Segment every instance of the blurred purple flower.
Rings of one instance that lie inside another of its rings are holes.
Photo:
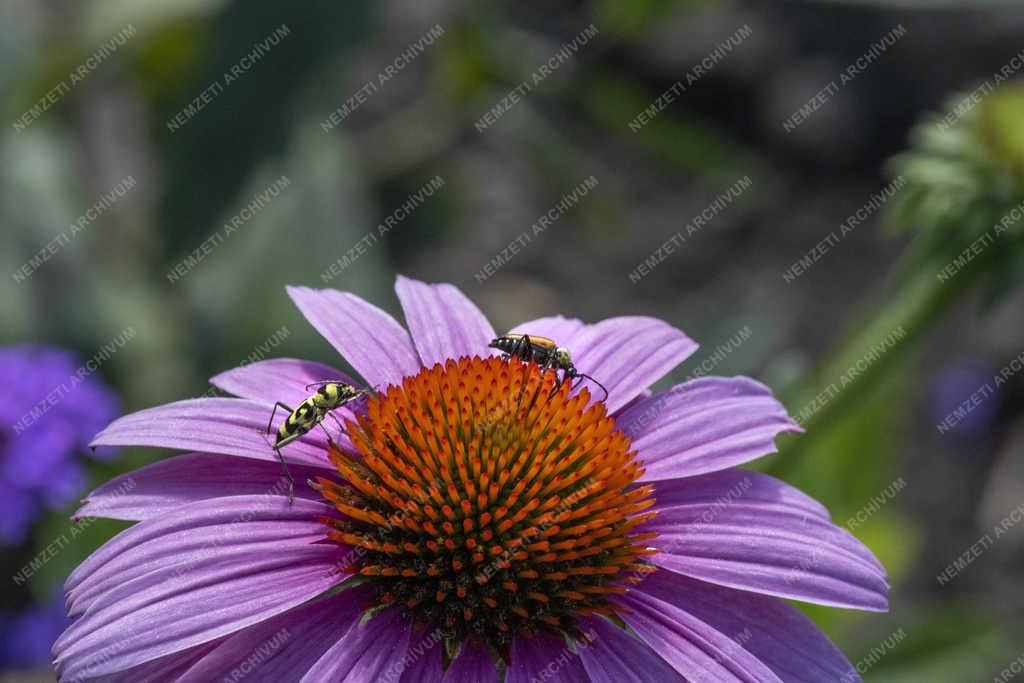
[[[974,438],[987,434],[998,412],[1000,405],[999,392],[994,382],[992,369],[978,362],[964,361],[946,367],[937,376],[933,382],[928,409],[933,423],[939,426],[940,431],[963,437]]]
[[[50,647],[60,633],[71,624],[71,620],[66,614],[63,597],[58,593],[53,599],[41,605],[32,606],[20,612],[12,613],[0,613],[0,670],[22,669],[45,666],[51,660]]]
[[[120,410],[116,397],[73,352],[57,348],[24,346],[0,348],[0,382],[5,387],[0,399],[0,545],[15,545],[23,541],[30,523],[46,508],[60,509],[72,502],[82,493],[87,481],[82,453],[87,453],[87,442]],[[110,449],[97,451],[92,457],[107,459],[114,453]]]

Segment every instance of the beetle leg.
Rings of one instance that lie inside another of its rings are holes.
[[[293,503],[294,497],[294,479],[282,454],[279,447],[275,447],[274,450],[282,466],[286,478],[288,482],[288,504],[290,507]]]
[[[332,436],[323,424],[322,419],[316,423],[324,432],[327,437],[329,445],[333,447],[336,446]]]
[[[278,442],[271,444],[269,439],[265,440],[270,444],[282,466],[286,478],[288,482],[288,503],[290,507],[294,499],[294,479],[282,454],[280,449],[284,446],[300,437],[301,434],[295,433]],[[271,434],[273,421],[277,408],[279,407],[291,414],[294,410],[282,402],[276,402],[268,423],[266,431],[266,435]]]
[[[330,412],[326,413],[326,415],[332,418],[338,426],[340,431],[343,433],[347,433],[344,427],[340,421],[337,416]]]
[[[294,410],[282,402],[278,401],[275,405],[267,425],[266,434],[271,434],[271,428],[274,416],[275,416],[277,408],[280,407],[286,411],[290,414],[295,411]]]
[[[330,412],[325,414],[329,416],[334,420],[338,427],[341,434],[348,437],[348,433],[344,426],[338,418],[337,416]],[[331,438],[330,443],[335,444]]]
[[[522,400],[529,377],[528,361],[524,361],[521,366],[523,377],[517,402],[518,405],[521,405]],[[524,336],[516,340],[510,350],[511,357],[514,357],[521,361],[525,360],[520,356],[524,341],[528,341],[528,336]]]
[[[524,361],[527,362],[532,359],[532,343],[528,335],[524,334],[514,342],[510,352],[512,356]],[[529,351],[528,355],[524,358],[524,352]]]

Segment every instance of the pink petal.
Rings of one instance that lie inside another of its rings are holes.
[[[161,516],[182,505],[222,497],[267,494],[286,495],[287,485],[279,463],[219,454],[192,453],[163,459],[110,480],[84,498],[83,505],[75,514],[74,519],[93,517],[138,521]],[[320,500],[321,494],[305,485],[307,480],[325,474],[324,469],[292,465],[290,469],[295,481],[295,497]]]
[[[567,346],[586,326],[581,320],[573,318],[566,318],[560,315],[540,318],[520,324],[513,328],[509,333],[528,334],[546,337],[554,340],[560,345]]]
[[[592,683],[646,683],[654,681],[666,683],[685,683],[685,679],[644,642],[620,628],[601,618],[581,619],[579,626],[586,639],[577,641],[580,658]]]
[[[238,397],[258,400],[272,404],[279,401],[295,408],[316,389],[307,385],[325,380],[335,380],[358,386],[355,380],[336,369],[323,364],[305,360],[286,358],[277,358],[257,362],[235,368],[214,376],[210,381],[214,385]]]
[[[609,397],[606,403],[609,413],[613,413],[628,404],[695,351],[698,346],[682,332],[658,319],[640,316],[610,318],[591,325],[584,325],[580,320],[554,316],[523,323],[512,329],[514,333],[544,336],[569,349],[576,367],[581,372],[591,375],[608,389]],[[591,382],[584,381],[595,401],[603,396],[603,392]]]
[[[372,587],[365,585],[345,589],[326,598],[298,607],[241,631],[225,640],[184,674],[176,683],[205,683],[209,681],[234,681],[255,674],[250,680],[275,681],[297,680],[315,664],[360,618],[372,595]]]
[[[187,573],[175,576],[175,566],[157,569],[112,589],[91,605],[87,612],[66,630],[54,647],[58,674],[72,678],[91,666],[96,652],[110,653],[107,659],[90,670],[97,676],[124,670],[151,660],[215,640],[261,622],[308,600],[327,589],[337,576],[335,568],[343,559],[344,549],[332,543],[302,546],[267,547],[259,550],[222,551],[203,558]]]
[[[643,481],[690,476],[734,466],[776,451],[774,437],[781,432],[797,432],[802,431],[767,387],[746,377],[725,378],[709,377],[688,382],[640,401],[617,417],[617,424],[630,436],[646,467]]]
[[[162,447],[224,454],[278,462],[267,433],[267,423],[271,416],[272,406],[251,400],[230,398],[210,398],[185,400],[140,411],[118,418],[96,436],[89,446],[112,445],[128,445]],[[334,469],[327,459],[327,439],[322,430],[317,428],[280,450],[287,461],[311,466]],[[279,409],[277,420],[286,418]]]
[[[352,294],[329,289],[315,290],[304,287],[288,287],[287,291],[305,317],[339,352],[366,381],[370,385],[382,390],[389,384],[400,384],[403,377],[419,372],[421,365],[409,335],[394,318],[381,309]]]
[[[565,344],[570,350],[577,369],[593,377],[607,388],[610,396],[605,403],[610,414],[627,404],[691,355],[698,346],[681,331],[658,319],[646,317],[633,316],[612,318],[588,326],[574,336],[570,342]],[[590,393],[598,400],[603,395],[599,388],[592,387]]]
[[[656,652],[692,683],[781,683],[781,679],[769,668],[752,654],[737,645],[731,634],[725,634],[666,599],[659,593],[650,592],[644,587],[650,584],[653,590],[663,578],[658,578],[660,572],[656,572],[618,601],[631,612],[621,615],[625,622]]]
[[[495,336],[494,330],[484,315],[461,291],[451,284],[430,284],[398,276],[395,288],[402,305],[408,327],[423,365],[428,368],[438,363],[443,365],[447,359],[457,359],[464,356],[487,356],[498,352],[488,348],[488,344]]]
[[[651,543],[661,551],[651,559],[654,563],[692,577],[733,588],[828,605],[880,611],[886,611],[888,586],[884,568],[867,548],[845,530],[831,523],[820,511],[790,489],[766,476],[749,476],[749,486],[742,489],[734,484],[736,475],[721,477],[710,476],[655,482],[657,517],[641,525],[643,532],[657,532],[660,536]]]
[[[653,481],[657,509],[688,505],[705,506],[710,498],[717,503],[710,511],[717,516],[719,507],[736,502],[755,503],[778,503],[826,521],[831,519],[828,510],[818,501],[792,486],[771,476],[743,469],[732,468],[693,477]]]
[[[326,681],[341,683],[367,683],[388,680],[385,676],[393,676],[396,681],[399,675],[401,663],[406,654],[410,633],[410,623],[401,609],[388,609],[364,623],[356,622],[301,678],[302,683],[319,683]]]
[[[544,634],[531,637],[517,635],[513,636],[510,651],[510,662],[504,683],[531,683],[542,680],[552,683],[589,683],[589,679],[580,659],[569,647],[562,638]]]
[[[278,549],[308,545],[325,539],[327,528],[319,518],[331,514],[334,508],[319,502],[298,499],[289,507],[286,497],[261,495],[211,499],[182,508],[176,514],[157,517],[138,524],[120,533],[92,554],[73,571],[66,583],[69,611],[72,616],[82,613],[95,602],[127,582],[157,570],[173,569],[175,578],[189,573],[203,561],[221,552],[251,549],[254,554],[268,546]]]
[[[441,683],[444,675],[442,668],[443,635],[439,629],[431,631],[425,628],[414,626],[410,638],[409,645],[402,663],[401,672],[401,676],[398,680],[386,673],[384,679],[385,683]]]
[[[841,681],[845,683],[860,681],[860,677],[850,663],[812,620],[783,600],[719,587],[662,569],[644,580],[638,589],[699,619],[718,632],[730,635],[734,643],[733,649],[743,649],[756,657],[787,683],[816,683],[820,681]],[[713,679],[705,676],[704,681],[710,683]]]

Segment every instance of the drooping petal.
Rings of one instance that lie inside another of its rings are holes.
[[[746,377],[707,377],[687,382],[639,401],[617,417],[617,426],[634,439],[633,443],[646,467],[643,481],[690,476],[718,470],[744,463],[776,451],[774,440],[778,433],[802,431],[767,387]]]
[[[499,676],[493,660],[487,649],[481,642],[474,640],[465,641],[459,653],[453,661],[443,679],[443,683],[500,683]]]
[[[781,679],[765,664],[733,640],[737,634],[724,633],[669,601],[652,590],[666,579],[655,572],[618,601],[630,611],[621,617],[648,645],[691,683],[781,683]]]
[[[777,676],[788,683],[817,683],[821,681],[840,681],[844,683],[854,683],[861,680],[856,670],[814,622],[796,608],[780,599],[724,588],[686,577],[667,570],[661,570],[650,576],[639,586],[640,590],[701,620],[718,631],[732,637],[735,647],[748,651],[773,670]]]
[[[382,390],[388,385],[400,383],[402,377],[416,373],[421,365],[409,334],[390,314],[352,294],[329,289],[316,290],[304,287],[288,287],[287,291],[305,317],[344,357],[368,384]]]
[[[318,518],[331,513],[332,508],[320,502],[297,499],[289,507],[286,496],[279,494],[210,499],[182,508],[173,515],[160,516],[140,523],[120,533],[87,558],[72,572],[66,583],[69,613],[73,616],[84,612],[95,602],[127,582],[158,570],[170,570],[175,582],[194,570],[205,560],[222,552],[248,549],[257,554],[268,546],[278,551],[291,547],[300,547],[323,540],[326,527]]]
[[[654,681],[661,683],[686,683],[684,678],[644,642],[606,620],[598,618],[581,619],[579,626],[586,639],[586,646],[579,641],[578,653],[592,683],[648,683]]]
[[[494,329],[480,310],[456,287],[448,283],[430,284],[398,276],[395,288],[403,309],[407,325],[423,365],[427,367],[464,356],[486,356],[496,354],[496,350],[488,348],[488,344],[495,336]]]
[[[331,380],[358,385],[356,380],[332,367],[311,361],[291,358],[275,358],[244,365],[219,374],[210,379],[211,384],[238,397],[258,400],[272,404],[279,401],[294,408],[315,390],[310,384],[326,380]]]
[[[401,610],[388,609],[366,622],[356,622],[301,678],[302,683],[320,683],[325,680],[340,683],[364,683],[398,679],[401,674],[402,661],[406,654],[411,627],[409,622]]]
[[[332,544],[314,544],[303,546],[265,547],[256,552],[246,548],[236,551],[221,551],[202,557],[190,571],[176,576],[176,566],[160,568],[124,583],[106,593],[92,604],[85,614],[67,629],[54,646],[58,674],[71,678],[81,675],[89,665],[96,676],[122,671],[154,659],[221,638],[263,621],[304,602],[326,590],[338,577],[336,566],[343,561],[344,549]],[[109,652],[109,658],[94,666],[93,655],[100,651]]]
[[[606,405],[609,413],[613,413],[627,404],[691,355],[698,346],[681,331],[658,319],[640,316],[628,316],[607,319],[588,326],[574,336],[569,347],[577,370],[592,376],[606,387],[609,393]],[[598,388],[592,388],[591,395],[598,399],[603,395]]]
[[[276,462],[277,458],[267,435],[267,425],[273,407],[265,403],[245,399],[223,398],[186,400],[150,408],[121,417],[109,425],[95,437],[90,445],[151,446],[232,455]],[[326,456],[327,437],[318,427],[280,450],[286,461],[317,467],[332,468]],[[277,419],[281,421],[285,417],[279,409]]]
[[[544,634],[531,637],[519,635],[513,636],[509,655],[510,663],[506,674],[505,683],[534,683],[534,681],[543,680],[553,683],[588,683],[589,679],[580,658],[566,643],[562,638]]]
[[[887,609],[888,584],[884,569],[872,553],[847,531],[831,523],[814,503],[769,477],[734,473],[724,477],[711,475],[655,483],[656,517],[638,528],[660,534],[653,544],[661,551],[650,558],[656,564],[705,581],[734,588],[828,605],[882,611]]]
[[[331,596],[296,608],[239,632],[226,639],[185,673],[177,683],[205,683],[209,681],[230,681],[252,676],[251,680],[270,681],[296,680],[313,666],[360,618],[372,594],[371,586],[363,585],[343,590]]]
[[[279,463],[219,454],[193,453],[163,459],[110,480],[92,492],[84,499],[82,507],[75,513],[74,519],[93,517],[138,521],[160,516],[179,506],[209,499],[239,495],[286,494],[287,484]],[[289,468],[295,480],[294,496],[318,501],[322,495],[305,484],[307,480],[323,474],[323,469],[294,465]]]

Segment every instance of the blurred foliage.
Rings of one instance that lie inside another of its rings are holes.
[[[957,302],[962,294],[982,280],[988,288],[991,301],[1017,280],[1024,265],[1024,222],[1012,216],[1024,214],[1024,175],[1020,175],[1019,141],[1020,123],[1024,118],[1022,86],[1006,85],[950,124],[944,117],[951,117],[965,100],[957,96],[950,101],[951,114],[928,115],[912,134],[913,147],[891,161],[891,176],[906,182],[886,206],[888,219],[895,230],[912,233],[915,238],[882,301],[871,301],[855,319],[854,332],[802,385],[791,391],[790,407],[796,410],[810,403],[820,391],[852,368],[876,344],[898,328],[907,333],[892,350],[886,352],[803,424],[814,434],[816,425],[829,424],[853,402],[862,400],[861,392],[897,362],[913,345],[914,341]],[[818,437],[804,440],[805,445]]]
[[[648,91],[612,74],[595,74],[592,80],[584,83],[580,90],[585,110],[598,121],[639,147],[674,170],[698,175],[714,174],[721,183],[732,182],[744,174],[759,176],[757,159],[742,145],[695,114],[661,113],[634,132],[617,124],[624,120],[628,121],[662,93]]]
[[[1012,211],[1024,212],[1024,131],[1020,124],[1024,119],[1024,84],[1004,84],[957,119],[957,108],[971,102],[964,94],[949,100],[949,114],[928,116],[914,131],[912,149],[892,160],[892,175],[905,177],[907,184],[890,205],[889,220],[894,229],[918,233],[917,244],[903,273],[909,277],[930,267],[940,271],[976,242],[980,252],[937,289],[955,291],[974,283],[975,278],[982,279],[992,301],[1024,272],[1024,221],[1011,219]]]
[[[1024,184],[1024,129],[1020,125],[1024,111],[1024,84],[1017,83],[1016,85],[1008,85],[981,105],[981,120],[982,135],[990,152],[996,160],[1005,163],[1016,176],[1019,183]]]
[[[949,115],[926,115],[913,132],[911,149],[891,161],[891,177],[905,179],[905,184],[886,206],[890,226],[915,237],[883,296],[866,304],[853,330],[817,369],[787,391],[787,403],[794,414],[868,354],[871,347],[899,327],[907,334],[804,421],[808,433],[785,439],[780,454],[756,465],[829,502],[834,521],[845,527],[862,506],[896,479],[900,453],[905,446],[894,436],[906,433],[901,425],[913,420],[906,408],[916,372],[903,359],[914,350],[922,335],[974,286],[983,285],[991,302],[1020,279],[1024,262],[1024,221],[1011,219],[1024,211],[1024,149],[1021,145],[1024,117],[1024,85],[1006,85],[950,124]],[[1006,652],[1006,636],[990,624],[974,623],[969,643],[962,642],[963,615],[936,610],[919,633],[909,624],[910,637],[898,656],[885,656],[878,681],[932,680],[956,682],[987,673],[1000,652]],[[915,558],[920,531],[902,515],[900,500],[892,499],[864,524],[850,525],[850,529],[873,549],[886,567],[893,583],[898,585]],[[849,615],[813,607],[806,609],[820,623],[863,621],[863,615]],[[950,98],[949,112],[966,100],[958,96]],[[968,622],[985,619],[979,612],[972,610]],[[975,244],[969,260],[959,260]]]
[[[136,49],[134,63],[145,98],[164,110],[174,111],[179,103],[179,94],[185,91],[193,74],[208,55],[213,38],[210,24],[199,17],[189,15],[172,20],[154,28],[150,39]]]
[[[937,683],[960,683],[964,681],[983,680],[997,672],[992,663],[1002,663],[1005,653],[1013,651],[1011,641],[990,618],[969,604],[952,604],[945,607],[924,607],[913,615],[901,615],[901,625],[894,627],[892,632],[900,635],[886,637],[893,646],[875,665],[867,669],[865,680],[881,683],[915,683],[919,681],[931,681]],[[855,662],[865,661],[871,654],[871,647],[879,646],[875,643],[860,654],[851,651],[851,659]]]
[[[166,194],[161,206],[162,223],[175,240],[202,241],[207,226],[226,211],[228,199],[237,196],[253,167],[258,167],[265,157],[283,154],[294,97],[310,75],[343,52],[354,49],[365,35],[370,4],[366,2],[326,3],[311,3],[300,15],[286,6],[269,3],[232,3],[210,26],[211,55],[196,70],[176,103],[159,112],[157,118],[167,161]],[[248,73],[229,84],[217,97],[216,104],[171,134],[162,124],[173,117],[180,108],[215,82],[223,83],[223,75],[278,26],[286,26],[291,32],[253,66],[260,77]],[[193,176],[197,156],[203,159],[201,177]]]
[[[638,0],[627,3],[610,0],[596,0],[593,14],[595,23],[609,28],[618,39],[642,39],[645,33],[659,22],[683,12],[693,10],[713,4],[711,0]]]

